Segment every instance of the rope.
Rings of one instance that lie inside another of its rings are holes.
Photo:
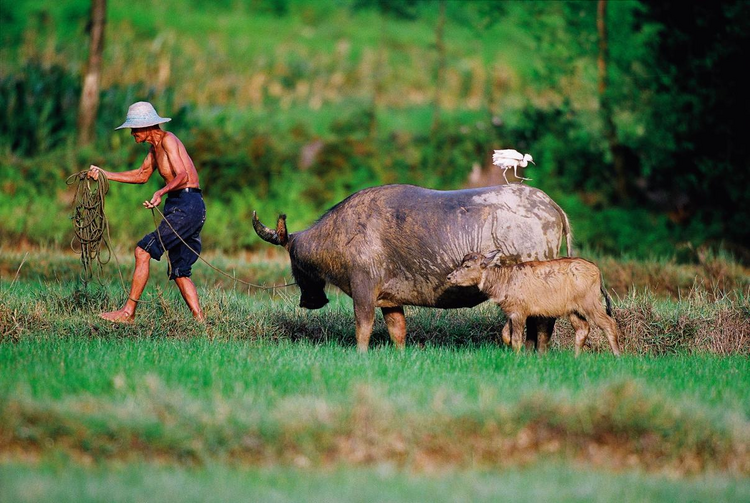
[[[71,248],[80,254],[83,270],[81,278],[85,284],[95,276],[100,280],[103,266],[110,261],[112,253],[109,242],[104,236],[105,229],[108,233],[108,225],[104,211],[105,196],[109,189],[109,183],[106,177],[101,176],[95,181],[86,177],[87,170],[69,176],[66,181],[67,185],[76,185],[76,191],[72,217],[75,237],[71,240]],[[107,249],[107,258],[103,259],[102,253],[103,247]],[[77,241],[81,249],[76,250],[75,246]]]
[[[108,222],[105,211],[105,197],[109,189],[109,181],[101,170],[96,181],[87,177],[88,169],[69,176],[66,181],[67,185],[76,184],[76,191],[74,208],[72,217],[75,235],[71,242],[71,248],[80,254],[83,267],[82,279],[85,283],[96,275],[100,284],[103,267],[114,255],[122,286],[131,301],[138,302],[146,302],[131,298],[125,286],[125,282],[121,272],[118,258],[111,246],[111,238]],[[212,265],[187,243],[179,234],[158,207],[151,209],[155,227],[162,249],[166,251],[156,219],[155,209],[182,243],[202,261],[212,269],[236,282],[252,287],[264,290],[271,290],[296,285],[296,283],[289,283],[281,285],[264,286],[241,280]],[[107,251],[106,260],[102,258],[101,252],[104,246]],[[171,272],[171,262],[167,251],[168,267]],[[76,250],[75,245],[76,240],[80,245],[80,250]],[[92,265],[97,267],[96,274]]]
[[[156,212],[160,213],[159,214],[182,243],[202,261],[212,269],[217,272],[235,281],[251,287],[268,290],[296,285],[296,283],[289,283],[281,285],[265,286],[255,284],[238,279],[234,276],[231,275],[212,265],[206,260],[184,240],[174,228],[166,217],[158,207],[151,208],[155,227],[162,249],[166,250],[159,230],[159,226],[156,221]],[[171,271],[171,262],[169,265]]]

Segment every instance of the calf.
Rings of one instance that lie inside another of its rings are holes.
[[[604,288],[600,270],[592,262],[579,258],[563,258],[546,261],[533,261],[518,263],[509,263],[498,257],[498,249],[486,255],[471,252],[463,258],[461,265],[447,276],[449,283],[459,286],[476,286],[505,312],[509,321],[503,329],[503,340],[518,352],[523,345],[526,319],[531,316],[546,317],[558,317],[567,315],[576,333],[575,354],[579,355],[589,333],[589,323],[604,330],[614,355],[620,355],[617,326],[612,316],[611,299]],[[606,312],[601,303],[600,292],[606,302]]]

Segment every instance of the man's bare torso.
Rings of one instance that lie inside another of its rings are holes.
[[[164,141],[168,135],[177,142],[178,148],[178,154],[182,163],[185,167],[187,175],[187,181],[172,190],[179,190],[185,188],[200,188],[198,174],[196,169],[182,142],[172,133],[166,132],[165,136],[159,144],[151,147],[151,153],[155,166],[159,173],[164,179],[167,184],[174,179],[176,175],[171,162],[163,146]]]

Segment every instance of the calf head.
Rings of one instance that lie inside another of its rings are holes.
[[[448,275],[447,279],[450,284],[457,286],[471,286],[480,284],[483,272],[486,267],[485,256],[480,253],[473,252],[464,256],[460,265],[452,272]]]

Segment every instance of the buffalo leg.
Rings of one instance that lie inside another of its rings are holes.
[[[359,352],[367,352],[374,322],[375,308],[373,303],[359,303],[355,301],[354,306],[356,329],[356,333],[357,347]]]
[[[353,288],[352,295],[355,318],[357,347],[359,352],[367,352],[374,322],[375,314],[375,297],[374,290],[364,281],[353,281],[353,283],[359,287]]]
[[[382,308],[382,311],[387,328],[391,339],[398,349],[404,349],[405,345],[406,329],[406,322],[403,307],[401,306],[394,307]]]

